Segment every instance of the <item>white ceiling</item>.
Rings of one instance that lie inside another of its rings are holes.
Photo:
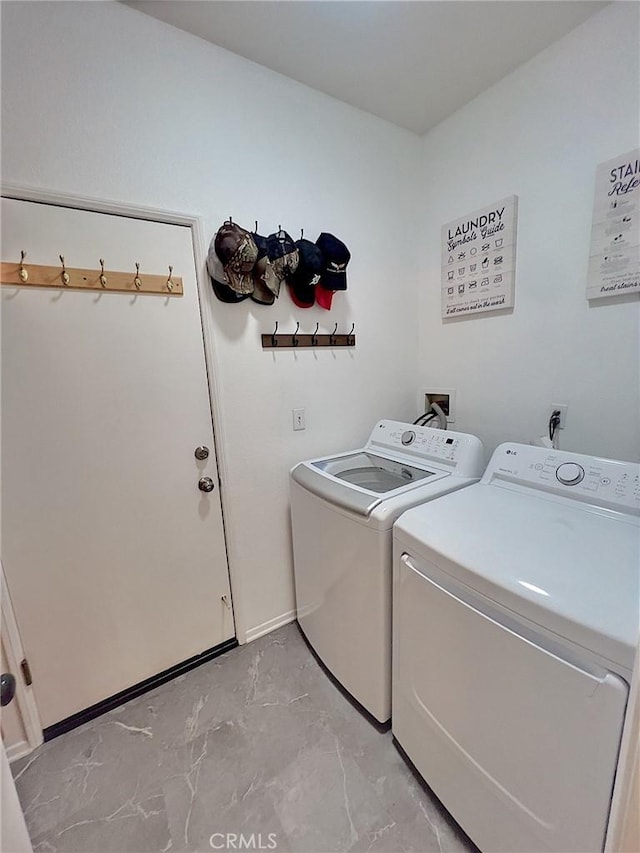
[[[421,135],[513,70],[608,4],[589,0],[429,0],[215,0],[128,0],[128,5],[323,92]]]

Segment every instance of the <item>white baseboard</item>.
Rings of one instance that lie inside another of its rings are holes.
[[[6,753],[9,764],[33,752],[35,747],[31,745],[28,741],[24,740],[6,747]]]
[[[259,638],[295,620],[297,614],[296,610],[290,610],[259,625],[246,631],[246,637],[245,642],[250,642]]]

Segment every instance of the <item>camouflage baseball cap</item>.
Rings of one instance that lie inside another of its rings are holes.
[[[215,235],[210,242],[207,258],[207,268],[214,292],[218,299],[226,303],[237,303],[249,298],[250,294],[239,294],[229,286],[228,280],[222,264],[215,251]]]
[[[279,231],[267,237],[267,249],[268,255],[277,277],[280,283],[294,273],[297,268],[299,260],[299,255],[298,250],[290,236],[284,230],[280,229]]]
[[[257,260],[252,272],[254,284],[254,290],[251,296],[252,300],[260,304],[269,305],[273,304],[280,289],[280,281],[277,276],[268,255],[267,246],[267,238],[256,233],[251,233],[258,250]]]
[[[254,283],[251,273],[258,257],[258,249],[250,233],[234,223],[227,221],[218,231],[215,237],[215,251],[222,263],[229,286],[237,293],[249,295],[254,291]]]

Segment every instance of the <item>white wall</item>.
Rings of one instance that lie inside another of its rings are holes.
[[[202,215],[208,239],[227,216],[251,229],[256,218],[263,234],[284,226],[297,240],[301,226],[309,239],[326,229],[340,236],[351,249],[347,293],[336,296],[333,311],[296,309],[285,292],[271,309],[248,302],[228,307],[209,296],[215,324],[216,383],[220,399],[225,506],[234,592],[241,628],[253,635],[275,623],[294,608],[288,505],[288,470],[297,460],[361,445],[378,417],[415,418],[417,340],[416,237],[414,182],[421,152],[419,138],[117,3],[2,3],[2,167],[3,181]],[[261,350],[259,333],[271,331],[277,319],[281,330],[293,329],[298,318],[304,331],[331,330],[336,320],[343,331],[356,323],[357,349],[273,353]],[[306,407],[307,431],[291,432],[291,408]]]
[[[254,635],[293,610],[293,595],[287,495],[288,468],[298,460],[360,444],[377,417],[414,418],[417,388],[425,384],[457,389],[457,429],[478,432],[489,452],[503,439],[526,441],[544,431],[550,403],[569,402],[568,422],[560,443],[568,449],[638,459],[638,300],[589,307],[585,295],[595,165],[638,144],[638,6],[633,3],[613,4],[489,90],[421,139],[117,3],[2,3],[2,169],[4,181],[197,214],[203,217],[208,238],[228,215],[250,228],[256,218],[264,234],[282,224],[297,239],[300,226],[312,240],[321,229],[339,234],[352,250],[348,293],[337,295],[333,312],[297,310],[285,293],[271,309],[248,302],[229,307],[208,296],[215,323],[216,384],[221,402],[220,447],[227,476],[225,506],[234,592],[242,631]],[[512,193],[520,196],[516,305],[514,314],[443,322],[440,318],[440,228],[442,223]],[[288,330],[300,319],[304,329],[357,326],[356,350],[262,352],[258,337],[277,321]],[[291,432],[291,407],[307,407],[307,431]],[[604,402],[614,407],[615,419],[601,412]]]
[[[564,449],[634,460],[639,459],[638,334],[638,298],[590,306],[585,297],[595,171],[597,164],[639,146],[639,50],[638,3],[613,3],[466,106],[424,137],[421,215],[423,259],[420,287],[420,369],[423,382],[456,389],[457,429],[478,433],[488,453],[504,440],[526,441],[545,432],[551,403],[569,403],[567,426],[559,438]],[[511,194],[519,195],[519,210],[515,310],[509,314],[442,321],[440,317],[440,225]]]

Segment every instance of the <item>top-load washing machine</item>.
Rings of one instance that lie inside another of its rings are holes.
[[[510,443],[497,448],[480,483],[402,515],[394,529],[393,733],[433,791],[482,851],[544,851],[592,853],[603,849],[630,681],[638,643],[640,598],[640,465]]]
[[[291,500],[297,617],[303,632],[321,660],[358,702],[380,722],[386,722],[391,716],[391,637],[392,525],[404,510],[476,482],[482,474],[483,456],[481,441],[474,436],[383,419],[375,426],[364,448],[301,463],[291,471]]]

